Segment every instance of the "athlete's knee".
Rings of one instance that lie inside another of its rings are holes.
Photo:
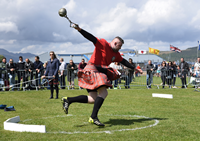
[[[89,92],[88,101],[88,103],[93,104],[95,101],[97,97],[97,92]]]
[[[98,96],[104,98],[105,99],[106,98],[108,94],[107,89],[106,87],[103,87],[98,90],[99,94]]]

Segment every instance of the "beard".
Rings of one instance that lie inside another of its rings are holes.
[[[116,49],[113,47],[111,47],[114,52],[118,52],[119,50],[120,49]]]

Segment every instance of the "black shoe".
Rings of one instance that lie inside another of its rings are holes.
[[[90,116],[89,120],[89,124],[90,123],[94,124],[100,127],[104,127],[105,125],[104,124],[100,122],[98,118],[94,119],[93,120]]]
[[[57,99],[58,99],[58,97],[54,98]]]
[[[69,105],[70,105],[67,99],[67,97],[63,97],[61,100],[63,104],[63,109],[66,114],[68,114]]]
[[[181,88],[185,88],[183,85]]]
[[[53,99],[53,97],[48,98],[51,99]]]

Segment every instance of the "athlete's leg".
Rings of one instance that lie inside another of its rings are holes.
[[[98,112],[101,107],[103,103],[105,98],[107,97],[108,93],[106,87],[102,87],[98,89],[98,92],[99,94],[96,99],[94,104],[93,111],[89,120],[90,123],[93,123],[99,126],[105,126],[105,125],[101,123],[98,119],[97,114],[98,116]]]
[[[97,97],[97,92],[95,91],[91,92],[89,92],[88,101],[89,104],[94,104],[95,101]]]
[[[89,96],[85,95],[81,95],[74,97],[64,97],[61,99],[63,106],[64,111],[67,115],[68,113],[69,105],[75,102],[82,103],[86,103],[93,104],[97,96],[97,91],[95,90],[87,90],[89,94]]]

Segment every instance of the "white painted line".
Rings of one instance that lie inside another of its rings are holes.
[[[113,130],[97,131],[87,132],[77,131],[71,132],[61,131],[55,132],[51,131],[47,131],[46,133],[61,134],[92,134],[90,133],[94,134],[98,134],[103,133],[111,134],[115,132],[130,131],[138,130],[143,129],[149,128],[154,126],[158,125],[159,121],[160,120],[150,118],[148,117],[136,115],[113,115],[108,114],[107,116],[125,117],[129,117],[133,118],[137,117],[138,118],[143,118],[152,120],[156,123],[153,124],[141,127],[134,128],[124,129]],[[40,119],[56,118],[63,117],[67,117],[68,115],[61,115],[63,116],[57,115],[58,116],[50,117],[44,117]],[[33,120],[34,119],[27,119],[23,121],[22,122]],[[69,115],[71,116],[77,116],[75,115]],[[89,124],[88,121],[87,123]],[[99,115],[101,115],[100,113]]]
[[[20,122],[20,117],[18,116],[11,118],[5,121],[4,124],[4,129],[7,130],[11,131],[26,132],[33,132],[46,133],[46,126],[44,125],[30,125],[26,124],[28,125],[22,124],[18,124],[19,120]]]
[[[163,98],[173,99],[173,95],[171,94],[164,94],[152,93],[152,97],[156,97]]]

